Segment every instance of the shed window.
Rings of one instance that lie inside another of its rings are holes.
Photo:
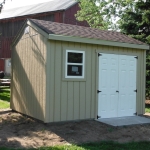
[[[84,66],[85,52],[83,51],[70,50],[66,50],[66,69],[65,74],[66,72],[65,77],[68,78],[84,78]]]

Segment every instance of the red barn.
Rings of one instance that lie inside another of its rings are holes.
[[[41,20],[52,21],[62,23],[80,25],[84,26],[88,26],[89,25],[85,22],[80,22],[76,20],[75,15],[79,9],[78,3],[74,0],[55,0],[47,2],[33,5],[7,10],[3,10],[1,14],[0,15],[0,70],[2,70],[6,72],[6,73],[10,73],[9,70],[11,70],[6,68],[10,66],[11,50],[11,46],[10,46],[12,41],[22,25],[27,18],[37,19]],[[7,59],[7,64],[6,62]]]

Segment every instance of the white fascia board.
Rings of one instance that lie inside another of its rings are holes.
[[[95,39],[85,38],[78,37],[66,36],[61,35],[49,34],[49,39],[52,40],[66,41],[73,42],[85,43],[92,44],[104,45],[111,46],[122,47],[133,48],[138,49],[149,50],[149,45],[142,45],[136,44],[124,43],[118,42],[108,41]]]

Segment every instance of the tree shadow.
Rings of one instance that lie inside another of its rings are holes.
[[[0,140],[0,149],[6,150],[10,149],[8,150],[12,150],[13,147],[15,149],[19,147],[22,148],[23,148],[21,144],[21,143],[16,140],[14,140],[8,141],[7,139],[3,138],[4,139]]]
[[[45,117],[44,102],[45,104],[44,99],[41,95],[45,95],[44,87],[41,85],[45,82],[40,74],[44,74],[46,72],[42,72],[38,71],[41,70],[38,68],[45,68],[45,62],[42,52],[41,54],[41,49],[39,45],[35,42],[35,39],[31,36],[33,35],[28,35],[25,39],[29,37],[30,41],[30,46],[25,45],[26,41],[22,43],[21,42],[20,50],[18,47],[17,49],[17,53],[15,49],[14,48],[12,55],[12,66],[13,70],[12,75],[13,79],[11,82],[11,87],[12,91],[11,93],[13,94],[11,104],[11,108],[17,111],[27,115],[44,121]],[[20,51],[22,47],[23,45],[26,48],[27,52],[23,53],[26,55],[22,55]],[[22,39],[19,41],[23,41],[24,39]],[[35,38],[37,38],[36,35]]]

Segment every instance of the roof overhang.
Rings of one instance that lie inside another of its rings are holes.
[[[61,35],[49,34],[49,39],[52,40],[66,41],[73,42],[85,43],[90,44],[106,45],[109,46],[122,47],[131,48],[140,49],[149,50],[149,48],[150,50],[149,45],[144,45],[134,44],[126,43],[118,42],[108,41],[96,39],[85,38],[79,37],[65,36]]]

